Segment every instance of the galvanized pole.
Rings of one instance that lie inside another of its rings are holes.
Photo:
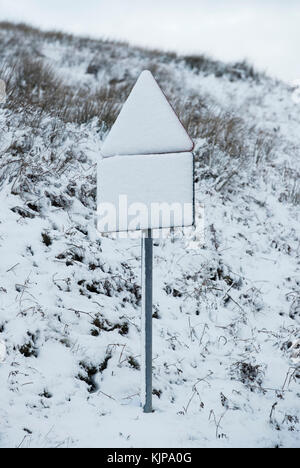
[[[152,286],[153,278],[152,274],[153,264],[153,242],[151,229],[143,230],[142,237],[142,389],[141,398],[143,409],[145,413],[152,413]]]

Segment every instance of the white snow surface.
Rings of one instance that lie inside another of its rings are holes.
[[[0,341],[0,363],[3,363],[5,361],[6,357],[6,346],[4,342],[2,341]]]
[[[105,140],[101,152],[104,157],[120,155],[184,152],[190,152],[193,148],[193,143],[187,133],[150,71],[145,70],[140,75],[111,130]]]
[[[293,100],[293,91],[284,84],[263,77],[258,83],[250,78],[236,79],[190,69],[184,61],[144,52],[121,44],[91,43],[78,39],[62,41],[59,37],[6,29],[0,29],[0,63],[9,55],[20,57],[22,47],[51,64],[56,72],[75,88],[94,89],[113,80],[134,82],[141,71],[155,65],[159,82],[175,104],[180,97],[188,113],[192,107],[194,120],[205,129],[206,121],[198,108],[213,108],[221,118],[216,120],[216,129],[227,138],[224,115],[242,120],[249,130],[230,146],[230,154],[209,131],[195,132],[196,200],[205,206],[205,244],[199,244],[192,238],[171,237],[154,244],[154,305],[153,414],[143,415],[140,406],[141,253],[139,240],[118,240],[109,235],[99,236],[94,221],[96,209],[96,169],[105,128],[96,119],[85,124],[65,123],[53,115],[31,116],[31,110],[0,108],[0,340],[6,344],[7,357],[0,367],[0,447],[46,448],[109,447],[225,447],[300,448],[300,371],[299,354],[300,332],[299,191],[300,119],[299,106]],[[99,72],[85,73],[96,55],[99,61]],[[269,151],[261,151],[258,142],[272,136]],[[245,145],[243,157],[239,157],[240,143]]]
[[[103,158],[98,165],[98,211],[99,215],[98,230],[104,232],[123,231],[141,229],[156,229],[182,226],[184,227],[193,225],[193,200],[194,196],[193,181],[193,155],[189,153],[176,153],[172,154],[152,155],[132,155]],[[126,197],[126,203],[120,203],[120,197]]]

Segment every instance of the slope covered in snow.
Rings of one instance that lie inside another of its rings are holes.
[[[0,447],[299,447],[300,432],[299,384],[300,380],[299,177],[300,125],[299,106],[293,99],[293,90],[284,84],[259,75],[246,64],[223,64],[201,57],[186,57],[129,47],[125,44],[76,38],[58,33],[42,33],[26,26],[0,23],[0,77],[7,82],[8,99],[0,108],[0,340],[6,344],[7,355],[4,363],[0,363]],[[181,236],[178,231],[155,245],[154,308],[154,414],[143,415],[139,406],[140,372],[140,240],[120,240],[108,235],[100,237],[95,227],[96,193],[96,166],[103,140],[142,69],[151,70],[195,142],[196,175],[196,200],[204,206],[205,224],[203,244]]]

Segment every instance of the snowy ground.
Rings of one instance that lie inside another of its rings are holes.
[[[229,113],[243,120],[243,132],[231,148],[243,145],[243,158],[226,152],[213,138],[193,135],[195,141],[197,201],[205,206],[205,242],[188,249],[186,239],[172,238],[163,240],[155,246],[154,311],[154,414],[143,415],[139,406],[140,372],[140,240],[116,240],[109,236],[100,238],[94,224],[96,180],[96,163],[104,136],[104,127],[95,119],[82,124],[62,122],[46,111],[34,125],[35,109],[28,110],[28,116],[0,105],[0,160],[1,178],[0,207],[0,338],[7,346],[7,358],[0,366],[0,447],[300,447],[300,364],[299,185],[300,161],[299,105],[293,99],[293,89],[264,77],[257,81],[248,77],[232,80],[228,76],[192,70],[179,60],[167,62],[163,55],[149,56],[147,52],[109,43],[85,44],[36,35],[29,31],[12,32],[2,24],[0,31],[3,48],[0,63],[21,47],[34,48],[66,81],[91,88],[113,79],[131,81],[154,61],[161,64],[156,76],[163,88],[173,79],[166,91],[175,105],[179,94],[187,114],[193,100],[199,98],[218,115]],[[100,56],[103,71],[87,75],[87,66]]]

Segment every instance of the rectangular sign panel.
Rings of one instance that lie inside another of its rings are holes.
[[[103,158],[98,165],[98,229],[101,233],[177,227],[186,227],[194,224],[194,188],[193,179],[194,165],[192,152],[179,153],[146,155],[126,155]]]

